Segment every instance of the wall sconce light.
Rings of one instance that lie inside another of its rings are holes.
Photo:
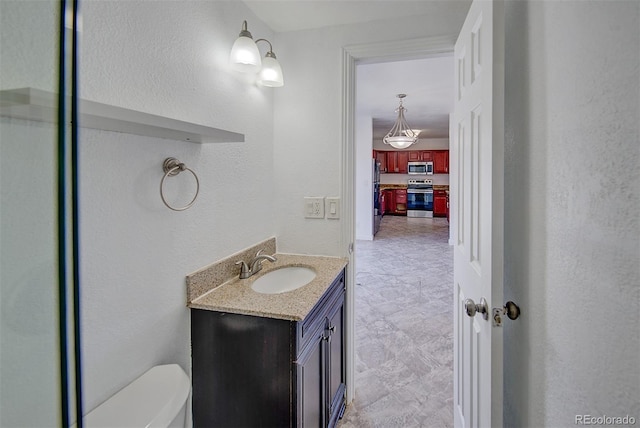
[[[282,69],[273,52],[271,43],[265,39],[259,39],[254,42],[251,34],[247,29],[247,21],[244,21],[241,32],[233,45],[230,55],[230,63],[234,70],[247,73],[259,73],[258,82],[264,86],[273,87],[280,87],[284,85]],[[269,43],[269,50],[262,60],[256,43],[261,41]]]

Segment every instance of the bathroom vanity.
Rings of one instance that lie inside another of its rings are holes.
[[[314,266],[315,260],[321,260],[316,266],[318,277],[307,286],[290,292],[275,294],[261,294],[251,290],[252,279],[235,280],[189,303],[191,310],[193,410],[194,426],[247,427],[334,427],[345,410],[345,263],[344,259],[303,256],[277,255],[279,260],[273,264],[265,264],[265,269],[277,269],[283,265],[302,264],[296,257],[302,257],[306,266]],[[250,301],[255,309],[249,309]]]

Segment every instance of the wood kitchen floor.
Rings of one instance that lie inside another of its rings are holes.
[[[356,352],[355,371],[356,388],[355,397],[337,426],[341,428],[392,427],[453,427],[453,421],[453,300],[453,249],[448,244],[449,226],[445,217],[432,219],[385,216],[373,241],[356,241],[356,291],[355,306]]]

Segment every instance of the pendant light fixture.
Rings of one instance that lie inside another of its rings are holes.
[[[384,144],[388,144],[397,149],[403,149],[407,148],[416,142],[418,138],[419,130],[412,130],[407,123],[404,116],[406,110],[403,106],[403,100],[406,96],[406,94],[398,94],[397,97],[400,101],[399,107],[395,110],[398,114],[397,120],[391,129],[383,139]]]
[[[264,86],[273,87],[280,87],[284,85],[282,69],[272,49],[271,43],[265,39],[258,39],[254,42],[251,34],[247,28],[247,21],[244,21],[241,32],[233,45],[230,55],[230,62],[233,69],[240,72],[253,73],[259,73],[258,82]],[[261,41],[269,43],[269,50],[262,61],[257,45]]]

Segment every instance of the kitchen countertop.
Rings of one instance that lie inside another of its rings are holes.
[[[380,184],[380,188],[381,190],[390,189],[407,189],[407,185],[405,184]]]
[[[347,264],[348,259],[333,257],[286,254],[276,254],[277,262],[263,261],[261,271],[252,277],[245,279],[240,279],[236,276],[200,296],[194,298],[186,305],[190,308],[258,316],[272,318],[300,321],[304,319]],[[286,266],[300,266],[309,267],[315,270],[316,276],[310,283],[295,290],[278,294],[266,294],[255,292],[251,287],[252,283],[266,273]]]

